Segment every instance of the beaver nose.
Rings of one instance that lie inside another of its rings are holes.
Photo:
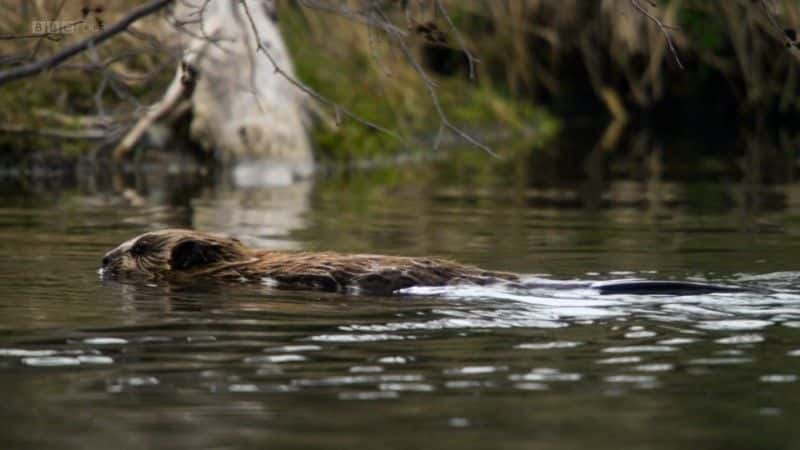
[[[110,260],[109,256],[104,256],[102,260],[102,266],[103,268],[107,267],[110,263],[111,260]]]

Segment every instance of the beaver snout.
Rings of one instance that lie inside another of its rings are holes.
[[[117,248],[113,250],[108,252],[102,257],[101,264],[100,272],[107,275],[118,272],[122,263],[122,256]]]

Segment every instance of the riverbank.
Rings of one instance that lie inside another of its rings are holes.
[[[666,23],[677,25],[666,34],[677,49],[673,55],[663,32],[649,17],[630,8],[629,2],[561,3],[549,0],[517,2],[444,2],[445,12],[415,1],[387,8],[381,22],[364,22],[364,17],[304,8],[292,2],[280,3],[278,20],[294,59],[298,80],[329,102],[311,104],[311,128],[317,161],[353,163],[415,151],[430,152],[440,142],[458,141],[462,131],[507,158],[506,148],[493,146],[492,133],[533,144],[516,146],[529,152],[552,139],[560,128],[575,126],[576,122],[609,123],[658,135],[710,135],[711,141],[747,139],[739,133],[742,128],[764,130],[770,135],[795,126],[800,118],[800,83],[794,82],[799,60],[791,34],[800,6],[790,2],[775,2],[775,8],[764,10],[756,3],[743,1],[707,3],[697,0],[669,1],[649,11]],[[112,41],[45,75],[26,79],[0,89],[1,103],[0,164],[6,167],[57,166],[80,160],[106,159],[112,143],[146,106],[158,100],[172,77],[175,60],[152,40],[158,40],[154,16],[136,27],[136,32]],[[158,130],[139,148],[150,154],[181,146],[187,124],[179,124],[175,130]],[[32,19],[50,12],[34,8],[6,23],[4,32],[23,32]],[[1,54],[18,54],[29,42],[8,40],[0,45]],[[103,13],[109,23],[129,6],[121,1]],[[43,55],[67,43],[39,40]],[[485,159],[487,152],[474,145],[472,150]],[[703,152],[716,154],[710,146]]]

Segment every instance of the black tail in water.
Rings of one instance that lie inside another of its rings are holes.
[[[754,292],[755,290],[743,287],[690,282],[637,280],[625,281],[615,281],[596,283],[592,284],[591,287],[598,290],[601,295],[621,294],[640,295],[697,295],[718,293]]]

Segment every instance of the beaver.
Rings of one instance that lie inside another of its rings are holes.
[[[486,270],[440,258],[391,256],[368,254],[345,254],[330,252],[283,252],[248,248],[238,239],[222,235],[183,229],[167,229],[143,234],[121,244],[103,257],[101,272],[104,276],[141,277],[152,279],[186,280],[200,278],[262,282],[278,288],[342,292],[361,292],[373,294],[387,294],[415,286],[439,286],[455,284],[485,285],[502,283],[531,287],[518,273]],[[747,290],[741,287],[674,281],[628,280],[602,283],[575,282],[565,283],[565,287],[591,287],[603,294],[645,294],[680,295],[722,292],[738,292]]]
[[[273,251],[248,248],[238,239],[221,235],[184,229],[167,229],[143,234],[123,243],[103,256],[101,272],[105,275],[143,277],[151,279],[183,279],[203,277],[222,279],[263,282],[279,288],[330,291],[360,291],[368,293],[389,293],[413,286],[440,286],[448,284],[471,284],[484,285],[493,283],[519,281],[519,275],[506,272],[490,271],[440,258],[391,256],[367,254],[343,254],[331,252],[295,252]]]

